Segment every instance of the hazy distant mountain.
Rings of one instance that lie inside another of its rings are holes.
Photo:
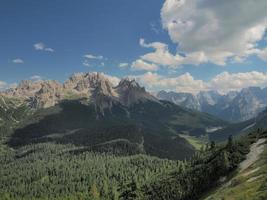
[[[258,129],[267,129],[267,109],[263,110],[265,111],[260,112],[257,116],[253,118],[242,122],[231,124],[221,129],[215,131],[209,134],[209,138],[212,140],[222,141],[227,139],[230,135],[237,136],[235,135],[240,135],[251,132],[256,131],[258,131]]]
[[[168,92],[162,91],[157,94],[157,98],[170,101],[178,105],[185,106],[191,109],[195,109],[199,111],[208,113],[229,121],[234,122],[244,121],[252,118],[262,111],[267,107],[267,88],[262,89],[258,87],[243,88],[240,92],[230,92],[226,95],[222,95],[215,91],[200,92],[196,95],[188,93],[182,93]]]
[[[3,98],[11,102],[18,107],[22,105],[32,111],[23,118],[19,118],[13,133],[8,144],[14,147],[22,146],[34,143],[53,142],[66,144],[71,143],[78,147],[82,151],[89,150],[126,155],[144,153],[160,157],[174,159],[181,159],[189,156],[193,154],[195,150],[187,141],[178,135],[182,133],[199,136],[207,134],[211,128],[227,125],[226,123],[210,115],[187,109],[167,101],[161,101],[149,93],[135,81],[127,78],[121,80],[117,86],[114,86],[105,75],[97,73],[85,73],[83,74],[76,74],[71,77],[65,83],[61,84],[55,81],[40,81],[36,82],[28,81],[24,81],[16,88],[6,91],[1,94]],[[6,109],[0,109],[1,115],[5,117],[7,122],[13,119],[13,106]],[[1,107],[5,105],[3,100],[0,105]]]
[[[157,97],[163,100],[166,100],[175,103],[175,104],[183,106],[191,109],[200,110],[200,105],[199,101],[195,95],[188,93],[182,93],[168,92],[161,90],[157,95]]]

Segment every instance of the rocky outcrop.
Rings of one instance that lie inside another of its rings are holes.
[[[63,100],[70,99],[74,99],[87,98],[89,103],[94,103],[102,113],[104,109],[108,109],[112,108],[112,105],[120,103],[124,106],[130,106],[135,103],[142,102],[148,100],[154,101],[158,101],[155,97],[150,94],[134,80],[127,78],[121,80],[118,86],[114,87],[114,86],[106,75],[102,73],[92,72],[94,73],[77,73],[73,75],[67,80],[62,84],[56,81],[49,80],[43,81],[32,81],[30,80],[22,81],[16,88],[10,89],[2,93],[4,96],[9,97],[21,99],[27,103],[31,108],[45,108],[53,106]]]
[[[159,101],[154,96],[147,92],[146,92],[145,88],[140,86],[134,79],[133,79],[126,78],[121,80],[117,87],[115,87],[115,89],[119,97],[119,99],[120,103],[126,106],[129,106],[135,103],[142,102],[147,101],[145,100],[155,101]]]

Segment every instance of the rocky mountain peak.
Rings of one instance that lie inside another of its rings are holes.
[[[88,93],[90,97],[90,95],[93,89],[99,88],[100,86],[104,87],[104,85],[109,85],[109,87],[113,87],[112,83],[103,75],[105,74],[94,72],[91,73],[77,73],[72,75],[63,85],[63,87],[67,90],[73,90],[71,91],[76,92],[80,93],[81,92]]]
[[[126,78],[122,79],[116,87],[114,87],[108,76],[102,73],[92,72],[90,73],[78,73],[74,74],[67,80],[62,84],[56,81],[51,80],[41,81],[35,81],[29,80],[23,81],[15,88],[7,91],[3,93],[5,96],[19,98],[24,100],[29,105],[33,108],[37,108],[48,107],[53,106],[62,100],[67,99],[74,99],[87,98],[89,102],[92,102],[103,110],[107,107],[111,108],[114,103],[119,103],[125,106],[129,106],[135,103],[146,101],[149,100],[154,101],[158,101],[154,96],[147,92],[146,92],[145,88],[140,86],[134,79]]]
[[[30,97],[28,101],[32,108],[44,108],[49,107],[54,105],[64,98],[63,92],[63,88],[61,84],[59,82],[51,80],[47,80],[49,81],[44,81],[40,83],[41,87],[34,95],[35,96]]]
[[[16,88],[12,88],[4,92],[3,94],[9,97],[15,97],[19,98],[26,99],[30,96],[33,96],[36,92],[40,90],[42,81],[41,81],[24,80],[20,82],[20,83]]]
[[[153,101],[158,101],[154,96],[147,92],[146,92],[145,88],[140,86],[136,81],[135,79],[125,78],[121,80],[117,87],[115,87],[115,89],[119,95],[119,99],[122,104],[126,106],[129,106],[135,103],[137,103],[141,101],[143,102],[148,100]]]
[[[116,88],[119,88],[121,90],[127,90],[134,89],[141,90],[145,92],[145,88],[140,86],[136,81],[135,79],[132,79],[128,77],[124,78],[121,80]]]

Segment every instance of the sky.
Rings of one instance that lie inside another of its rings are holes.
[[[68,78],[71,74],[79,72],[101,72],[106,74],[115,82],[124,77],[128,76],[136,79],[150,91],[168,90],[197,93],[202,90],[217,90],[223,93],[233,90],[239,90],[245,87],[254,86],[267,87],[267,0],[223,0],[219,1],[209,0],[144,0],[140,1],[124,0],[78,0],[49,0],[45,1],[27,0],[0,0],[0,90],[16,86],[21,80],[30,79],[36,80],[45,79],[53,79],[62,82]]]

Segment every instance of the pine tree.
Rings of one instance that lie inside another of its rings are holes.
[[[92,184],[90,191],[90,196],[92,199],[93,200],[100,200],[100,193],[98,191],[96,184],[94,184],[96,183]]]
[[[119,200],[119,191],[118,193],[117,188],[118,187],[114,186],[112,188],[112,195],[111,193],[112,200]]]
[[[210,148],[212,151],[216,146],[216,145],[214,141],[211,141]]]

